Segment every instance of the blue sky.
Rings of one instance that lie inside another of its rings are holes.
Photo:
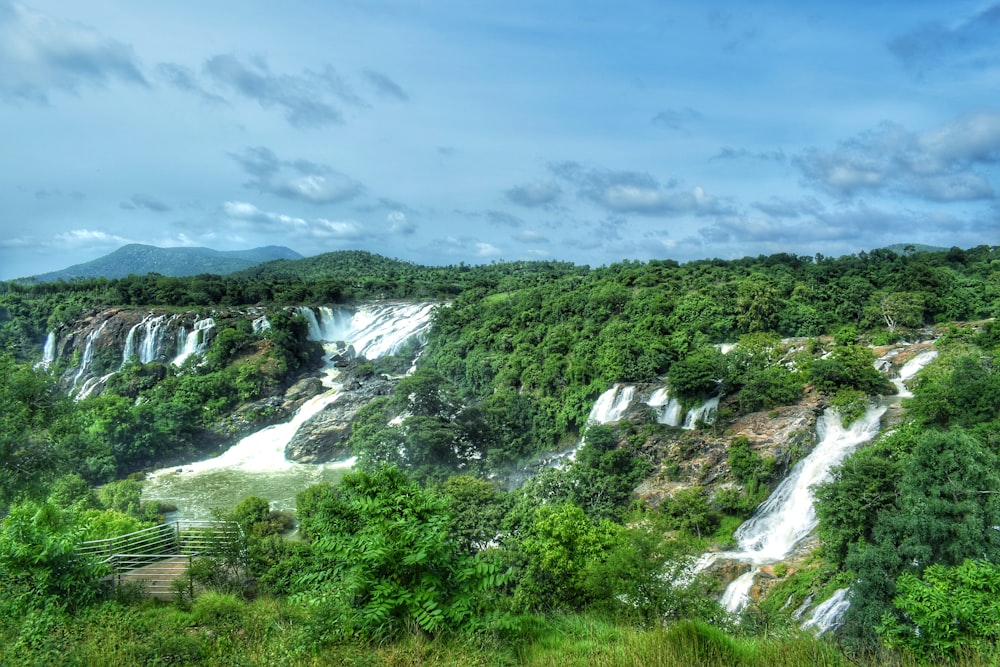
[[[429,265],[524,259],[557,259],[595,266],[626,259],[736,257],[783,252],[837,256],[902,242],[965,247],[1000,242],[1000,2],[648,2],[416,0],[137,3],[112,0],[0,2],[0,280],[44,272],[99,257],[128,242],[234,249],[283,244],[305,255],[360,248]]]

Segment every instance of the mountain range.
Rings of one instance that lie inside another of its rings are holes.
[[[188,276],[208,273],[222,275],[246,269],[267,262],[281,259],[288,260],[303,259],[302,255],[284,246],[268,246],[245,250],[231,251],[220,251],[202,247],[173,247],[163,248],[140,244],[128,244],[105,256],[60,270],[33,276],[34,281],[45,282],[83,278],[121,278],[132,274],[141,275],[152,273],[175,277]]]

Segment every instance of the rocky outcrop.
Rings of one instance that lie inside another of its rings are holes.
[[[814,392],[809,392],[795,405],[780,407],[766,411],[745,414],[709,429],[695,430],[668,429],[647,440],[641,452],[654,466],[654,473],[635,490],[638,496],[654,507],[682,487],[717,485],[731,479],[728,461],[729,445],[737,438],[743,436],[749,440],[751,450],[763,457],[774,458],[777,468],[776,473],[780,477],[798,460],[808,453],[816,444],[815,428],[817,419],[822,412],[820,397]],[[719,409],[725,410],[729,407],[724,400]]]
[[[285,448],[285,458],[302,463],[320,463],[347,458],[352,454],[347,446],[352,424],[359,410],[377,397],[391,394],[396,382],[384,376],[369,375],[363,376],[352,374],[345,379],[343,388],[334,400],[300,426]]]

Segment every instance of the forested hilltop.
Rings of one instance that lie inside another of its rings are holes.
[[[155,275],[36,284],[0,283],[0,617],[0,663],[327,664],[330,660],[480,664],[817,664],[957,662],[994,665],[1000,633],[1000,439],[1000,324],[1000,246],[940,251],[880,250],[839,258],[780,255],[732,260],[626,262],[594,268],[555,261],[428,267],[354,251],[266,263],[239,273],[178,278]],[[345,446],[358,462],[340,484],[312,486],[298,496],[299,540],[282,538],[292,519],[254,497],[224,511],[247,535],[239,564],[221,553],[189,574],[206,592],[165,605],[101,587],[99,566],[74,554],[78,541],[113,536],[161,521],[168,507],[141,500],[141,470],[223,449],[248,430],[283,419],[324,359],[308,320],[316,308],[404,301],[437,304],[424,339],[380,358],[344,361],[345,386],[385,381],[353,418]],[[817,490],[818,537],[760,573],[739,622],[715,601],[746,565],[691,568],[701,554],[736,550],[735,530],[817,444],[818,414],[830,407],[846,430],[899,390],[889,381],[909,360],[924,353],[936,353],[883,418],[882,434],[846,458]],[[186,323],[207,323],[194,355],[144,355],[121,350],[126,332],[171,315]],[[841,589],[851,607],[822,638],[799,629],[804,617]],[[594,419],[597,398],[623,398],[614,420]],[[87,365],[101,380],[92,393],[81,391]],[[567,448],[576,452],[559,466],[546,463]],[[63,345],[50,359],[47,340]],[[666,417],[668,396],[678,415]]]

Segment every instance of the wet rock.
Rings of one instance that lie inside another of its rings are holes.
[[[373,376],[363,380],[357,377],[350,377],[345,380],[342,390],[333,401],[302,424],[286,446],[285,451],[286,458],[302,463],[320,463],[347,458],[352,454],[347,445],[353,423],[359,410],[377,397],[390,394],[395,383],[387,378]]]

